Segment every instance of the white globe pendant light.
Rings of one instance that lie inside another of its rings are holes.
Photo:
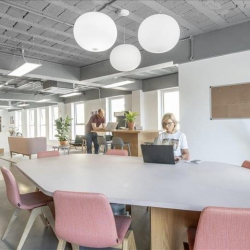
[[[117,38],[117,30],[116,26],[114,22],[110,17],[105,14],[98,12],[89,12],[80,16],[76,21],[74,25],[73,31],[76,42],[84,49],[88,51],[95,52],[99,52],[107,50],[114,45]]]
[[[176,20],[170,16],[163,14],[155,14],[145,19],[141,24],[139,28],[138,35],[138,39],[141,46],[147,51],[154,53],[163,53],[168,51],[175,47],[175,46],[179,40],[180,34],[180,29],[178,24]]]
[[[111,64],[116,70],[121,71],[130,71],[136,69],[139,65],[141,61],[141,54],[139,50],[136,46],[128,44],[121,44],[123,45],[119,45],[113,49],[110,55],[110,62]]]

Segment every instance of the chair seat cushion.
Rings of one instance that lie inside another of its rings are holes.
[[[40,191],[38,192],[34,192],[25,194],[21,194],[20,196],[21,200],[21,204],[22,203],[20,207],[22,209],[31,209],[42,206],[46,205],[51,202],[53,201],[53,197],[48,196],[43,193]]]
[[[131,217],[125,216],[115,216],[115,221],[117,230],[118,240],[118,244],[121,244],[122,243],[125,236],[131,224]]]

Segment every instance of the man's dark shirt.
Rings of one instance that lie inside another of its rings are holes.
[[[88,122],[85,127],[85,131],[86,133],[90,133],[91,131],[92,129],[93,131],[92,124],[92,123],[96,123],[96,127],[99,127],[101,124],[105,123],[105,117],[101,118],[97,116],[99,115],[95,114],[91,116]]]

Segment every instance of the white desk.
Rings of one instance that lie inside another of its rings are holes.
[[[182,162],[175,165],[149,164],[144,164],[141,157],[127,157],[95,155],[79,154],[81,155],[69,155],[25,161],[17,163],[17,167],[36,185],[46,194],[52,196],[55,190],[62,190],[82,192],[96,192],[105,194],[108,198],[110,202],[135,205],[148,206],[152,207],[151,212],[151,249],[182,249],[181,243],[185,238],[185,228],[189,226],[197,224],[200,212],[193,211],[199,211],[208,206],[222,206],[229,207],[250,208],[250,170],[242,168],[238,166],[219,163],[205,162],[198,164],[189,164]]]

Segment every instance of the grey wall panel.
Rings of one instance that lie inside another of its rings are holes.
[[[156,90],[163,89],[167,88],[178,87],[178,74],[173,74],[169,75],[160,77],[143,80],[142,88],[143,92],[151,91]]]
[[[194,60],[198,60],[223,55],[239,52],[243,51],[250,50],[250,22],[240,24],[222,29],[217,30],[194,37]]]
[[[140,66],[138,68],[148,67],[154,65],[173,61],[175,63],[183,63],[189,61],[190,55],[190,40],[186,40],[184,41],[180,41],[174,49],[166,53],[158,54],[150,53],[146,51],[141,51],[141,55],[142,57]],[[112,67],[109,61],[105,61],[103,62],[84,67],[81,68],[81,74],[80,76],[81,80],[97,81],[105,76],[111,75],[111,78],[124,76],[133,74],[133,71],[127,72],[119,72]]]
[[[99,91],[98,89],[94,89],[92,90],[86,91],[84,95],[68,98],[64,98],[64,103],[70,103],[75,102],[86,101],[90,100],[99,99]],[[115,96],[123,95],[132,94],[132,91],[126,91],[111,89],[100,89],[100,98],[105,98]]]

